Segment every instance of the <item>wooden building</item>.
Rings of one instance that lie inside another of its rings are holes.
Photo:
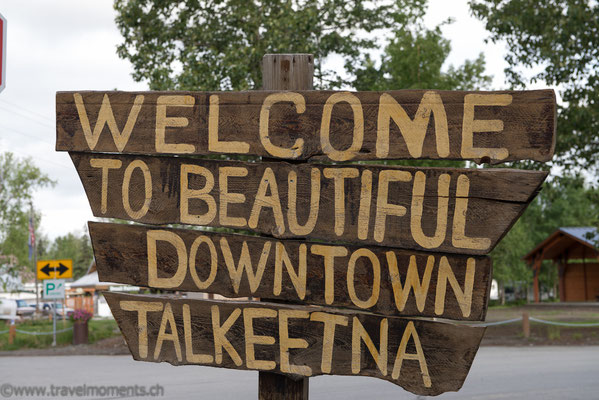
[[[599,231],[594,227],[566,227],[558,229],[537,246],[523,258],[534,270],[534,294],[535,302],[540,302],[538,276],[543,260],[552,260],[558,269],[559,283],[559,295],[560,301],[599,301]]]

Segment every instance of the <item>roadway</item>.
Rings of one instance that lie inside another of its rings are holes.
[[[39,356],[35,357],[0,357],[0,384],[23,385],[137,385],[149,387],[159,383],[164,389],[164,399],[257,399],[257,373],[196,366],[174,367],[168,364],[135,362],[128,356]],[[599,399],[599,346],[575,347],[481,347],[461,392],[447,393],[435,398],[442,399],[515,400],[522,399],[567,400],[580,399]],[[310,379],[310,400],[391,399],[422,399],[388,382],[368,377],[353,377],[321,376]],[[13,396],[12,398],[38,398],[32,397]]]

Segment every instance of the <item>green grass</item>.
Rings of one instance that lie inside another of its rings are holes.
[[[89,321],[89,342],[94,343],[100,340],[116,336],[121,336],[121,333],[114,319],[98,319]]]
[[[51,347],[52,341],[52,334],[46,335],[29,335],[17,332],[13,344],[8,344],[8,333],[0,334],[0,350],[13,350],[33,348],[46,348]],[[89,343],[94,343],[100,340],[111,337],[121,335],[115,321],[111,319],[99,319],[89,321]],[[52,332],[52,321],[46,320],[31,320],[17,324],[16,328],[21,331],[34,332]],[[72,344],[73,338],[72,330],[57,334],[57,345],[60,346]],[[73,323],[68,320],[65,321],[57,320],[57,331],[72,327]],[[8,330],[8,324],[0,327],[1,331]]]
[[[561,331],[560,327],[554,326],[548,326],[547,329],[547,336],[549,340],[559,340],[561,337]]]

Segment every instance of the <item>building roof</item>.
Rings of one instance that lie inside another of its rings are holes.
[[[119,285],[121,284],[110,282],[100,282],[97,271],[87,274],[73,282],[70,286],[72,288],[106,288],[112,286]]]
[[[538,263],[543,259],[561,259],[559,258],[571,259],[594,258],[599,257],[599,230],[595,227],[561,227],[556,230],[526,255],[522,258],[531,265],[536,259]]]
[[[599,230],[595,227],[564,227],[558,229],[569,235],[596,248],[599,241]]]

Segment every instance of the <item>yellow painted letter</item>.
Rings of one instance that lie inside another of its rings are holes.
[[[174,289],[181,285],[185,277],[187,270],[187,254],[185,244],[181,238],[176,234],[172,232],[163,230],[147,230],[147,237],[148,271],[148,284],[150,287],[163,288],[169,288]],[[158,272],[157,241],[162,241],[167,242],[175,248],[177,253],[178,264],[177,269],[174,275],[166,278],[162,277],[158,277]]]
[[[108,173],[109,169],[117,169],[121,168],[122,164],[121,160],[109,159],[96,159],[92,158],[90,161],[90,166],[94,168],[102,168],[102,177],[101,200],[101,213],[104,214],[107,212],[107,202],[108,180]]]
[[[152,198],[152,178],[148,166],[142,160],[133,160],[128,166],[125,171],[122,186],[122,196],[123,206],[130,218],[139,219],[147,214]],[[129,196],[130,182],[133,172],[137,168],[139,168],[143,174],[144,180],[144,196],[145,194],[144,202],[138,210],[134,211],[131,206]]]
[[[459,175],[457,181],[456,196],[456,200],[453,218],[453,222],[452,243],[454,247],[479,250],[485,250],[489,248],[491,244],[491,240],[488,238],[476,237],[467,237],[465,233],[467,210],[468,212],[469,180],[466,175]]]
[[[271,345],[275,343],[275,338],[270,336],[258,335],[254,335],[253,320],[256,318],[277,318],[277,310],[265,308],[244,308],[243,313],[245,336],[246,364],[247,368],[263,370],[273,370],[276,366],[276,362],[269,360],[256,360],[255,355],[254,346],[255,344],[266,345]]]
[[[240,141],[220,141],[218,136],[219,126],[219,99],[218,95],[211,95],[209,100],[210,104],[209,109],[208,143],[208,149],[210,152],[223,153],[237,153],[244,154],[249,152],[250,146],[248,143]]]
[[[289,337],[288,324],[290,318],[300,318],[305,319],[310,317],[309,311],[293,310],[281,309],[279,312],[279,333],[280,355],[280,366],[281,372],[297,374],[305,376],[309,376],[313,373],[311,367],[303,365],[295,365],[290,363],[289,356],[289,348],[297,348],[304,349],[308,347],[308,343],[305,339]]]
[[[216,203],[213,196],[210,193],[214,187],[214,177],[211,171],[201,166],[189,164],[181,164],[180,181],[180,219],[182,223],[202,225],[207,225],[211,223],[216,215]],[[189,203],[190,199],[200,199],[206,204],[207,210],[205,214],[201,215],[189,214]],[[205,178],[205,183],[203,189],[189,189],[189,174],[200,175]]]
[[[158,335],[157,337],[155,350],[154,355],[154,359],[157,360],[160,354],[163,342],[166,340],[172,341],[175,349],[177,359],[180,363],[182,360],[182,355],[180,343],[177,328],[172,310],[170,303],[166,303],[163,313]],[[166,327],[167,323],[169,325],[170,333],[166,334]]]
[[[446,288],[447,282],[449,282],[464,317],[469,317],[471,312],[472,296],[475,271],[475,260],[469,257],[467,260],[467,266],[464,285],[464,290],[462,290],[455,276],[447,258],[442,256],[440,262],[437,281],[437,285],[435,305],[435,314],[439,315],[443,315],[446,296]]]
[[[364,119],[362,107],[359,99],[353,94],[349,92],[340,92],[332,95],[328,98],[323,108],[320,136],[322,150],[332,161],[348,161],[355,157],[356,153],[361,149],[364,137]],[[330,141],[330,128],[332,112],[334,105],[340,102],[345,102],[349,103],[353,111],[354,121],[353,137],[351,146],[345,150],[336,150],[332,145]]]
[[[90,150],[94,150],[104,126],[107,124],[112,135],[116,147],[119,152],[123,150],[129,139],[144,100],[144,95],[137,95],[128,116],[123,132],[121,134],[116,122],[107,93],[104,96],[95,125],[92,131],[83,100],[82,96],[77,92],[73,96],[84,135]]]
[[[186,107],[192,107],[195,103],[195,98],[188,95],[165,95],[158,97],[156,108],[155,148],[158,153],[176,153],[174,154],[193,153],[195,150],[195,146],[190,144],[184,144],[166,143],[165,137],[167,127],[186,127],[189,123],[188,119],[184,117],[167,117],[167,106]]]
[[[260,115],[259,132],[261,142],[266,151],[274,157],[295,159],[302,154],[304,141],[300,137],[296,140],[291,148],[284,148],[271,144],[269,132],[269,116],[271,107],[278,102],[291,102],[295,104],[297,113],[301,114],[306,111],[305,100],[302,94],[291,92],[269,94],[266,98],[263,103]]]
[[[387,346],[388,342],[388,318],[382,318],[380,324],[380,342],[379,350],[377,350],[371,338],[360,321],[359,318],[354,316],[352,326],[352,357],[351,368],[353,374],[358,374],[361,369],[361,341],[363,341],[371,354],[378,368],[383,376],[386,376],[387,372],[387,368],[388,350]]]
[[[436,146],[439,157],[444,158],[449,155],[449,143],[447,117],[441,97],[438,93],[427,91],[422,98],[413,120],[409,117],[401,105],[390,95],[386,93],[382,94],[379,101],[378,124],[376,150],[376,158],[386,158],[389,153],[389,131],[391,118],[397,124],[403,137],[411,157],[419,159],[422,155],[423,146],[431,114],[434,114]]]
[[[461,155],[463,158],[476,159],[480,159],[484,157],[488,157],[493,160],[502,160],[508,157],[510,152],[505,148],[482,148],[474,147],[473,132],[503,132],[504,124],[502,120],[474,120],[474,110],[475,106],[507,106],[511,104],[512,100],[512,96],[508,94],[467,94],[464,98],[464,108],[462,132],[462,140]]]
[[[422,218],[424,203],[426,180],[426,176],[422,171],[417,171],[414,177],[411,210],[411,228],[412,236],[419,245],[427,249],[439,247],[445,239],[447,228],[450,175],[442,173],[438,179],[437,202],[437,209],[436,213],[437,219],[435,234],[431,237],[424,234],[422,227]]]
[[[384,240],[386,227],[386,217],[389,215],[402,216],[406,214],[406,208],[403,206],[388,203],[389,183],[392,182],[409,182],[412,178],[411,173],[406,171],[392,170],[382,170],[379,174],[379,176],[376,211],[374,233],[374,238],[377,242],[381,242]]]
[[[412,321],[409,321],[405,329],[395,361],[392,373],[392,378],[396,380],[399,378],[402,365],[404,360],[417,360],[420,366],[423,382],[425,387],[431,387],[431,382],[426,361],[419,338],[419,337]],[[406,353],[407,346],[410,338],[413,338],[416,351],[416,353]]]
[[[119,304],[122,310],[129,311],[133,311],[137,312],[138,318],[138,340],[139,356],[142,358],[147,358],[148,354],[148,345],[147,322],[147,312],[155,312],[162,311],[163,307],[163,304],[159,302],[131,301],[120,301]]]

